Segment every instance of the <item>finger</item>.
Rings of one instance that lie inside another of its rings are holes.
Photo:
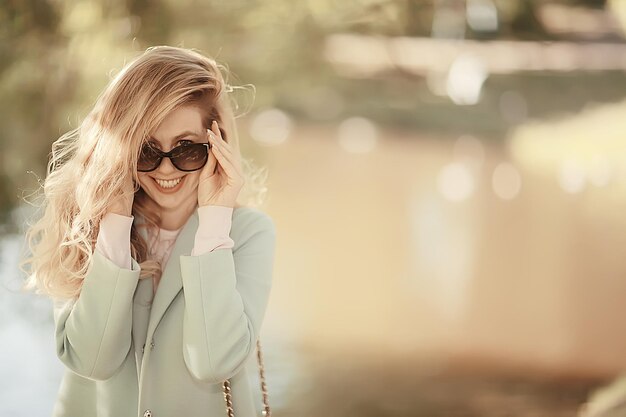
[[[224,157],[234,164],[238,164],[237,163],[238,156],[237,153],[223,146],[224,142],[218,142],[221,141],[213,136],[212,136],[210,140],[215,149],[218,149]]]
[[[233,169],[230,171],[228,171],[228,175],[234,178],[237,176],[243,177],[243,171],[240,163],[239,158],[228,155],[225,154],[222,148],[215,147],[216,153],[218,159],[222,165],[229,165]],[[235,176],[233,173],[239,174]]]
[[[218,139],[212,139],[212,144],[215,145],[211,148],[213,149],[221,155],[226,159],[232,162],[233,158],[233,157],[232,153],[222,147],[218,145],[216,145],[214,141]]]
[[[202,168],[200,175],[201,178],[210,177],[215,172],[215,168],[217,164],[215,156],[211,156],[211,151],[207,156],[207,161],[203,167]]]
[[[232,154],[232,148],[230,144],[229,144],[220,137],[216,136],[216,135],[213,131],[209,131],[209,136],[211,144],[222,149],[224,154]]]
[[[217,141],[221,146],[230,150],[232,150],[232,145],[227,141],[223,137],[217,121],[213,121],[210,132],[217,138]]]
[[[216,149],[219,149],[226,159],[228,159],[235,167],[239,173],[243,175],[242,172],[240,160],[241,156],[238,152],[234,152],[223,139],[216,138],[213,131],[208,131],[211,144],[215,146]]]
[[[213,120],[211,126],[211,131],[217,136],[221,138],[221,131],[219,130],[219,126],[216,120]]]
[[[240,156],[238,152],[234,152],[230,144],[223,139],[219,125],[215,119],[211,124],[211,128],[208,132],[211,139],[211,143],[221,150],[225,158],[231,163],[239,174],[243,177],[243,172],[241,166],[240,160]]]
[[[229,175],[224,166],[223,160],[224,156],[221,154],[217,155],[217,153],[220,151],[216,151],[216,162],[215,173],[216,173],[224,178],[228,179]]]
[[[205,133],[207,141],[209,142],[209,146],[207,150],[207,160],[201,172],[204,173],[205,171],[210,174],[214,172],[217,161],[215,155],[211,151],[214,147],[213,143],[210,139],[209,129],[206,129]]]
[[[220,166],[216,156],[211,152],[210,158],[211,160],[211,167],[210,172],[211,174],[215,174]]]
[[[219,163],[227,175],[231,178],[235,178],[239,176],[240,172],[231,160],[230,160],[223,154],[222,150],[216,147],[215,149],[215,153],[217,157]]]

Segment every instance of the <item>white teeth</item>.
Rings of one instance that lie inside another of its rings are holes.
[[[176,186],[182,179],[182,177],[174,180],[165,181],[157,179],[154,180],[162,187],[165,188],[172,188]]]

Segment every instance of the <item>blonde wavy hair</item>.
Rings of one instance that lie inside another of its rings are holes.
[[[168,46],[155,46],[148,49],[129,63],[111,80],[79,127],[64,134],[53,143],[45,180],[35,194],[41,196],[40,217],[26,229],[26,245],[31,254],[20,262],[20,269],[26,273],[26,281],[22,289],[51,297],[55,302],[78,298],[84,278],[92,260],[101,220],[108,210],[110,202],[122,194],[125,181],[131,175],[135,185],[135,195],[132,212],[145,220],[140,224],[133,223],[131,231],[131,255],[141,266],[140,279],[159,277],[163,271],[160,262],[149,258],[148,243],[139,232],[138,227],[146,227],[158,232],[160,217],[152,202],[140,187],[137,174],[137,161],[140,149],[150,135],[171,111],[182,105],[195,105],[204,110],[203,123],[207,129],[211,120],[217,120],[224,138],[240,153],[239,139],[235,122],[234,103],[228,93],[234,89],[226,83],[223,73],[228,74],[227,68],[195,50]],[[246,180],[235,207],[261,204],[265,190],[266,169],[256,169],[251,161],[241,158]]]

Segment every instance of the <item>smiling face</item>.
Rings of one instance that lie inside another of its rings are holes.
[[[181,171],[174,166],[169,158],[163,158],[159,166],[151,172],[138,172],[138,178],[141,186],[149,198],[153,200],[162,211],[162,217],[182,216],[191,211],[197,204],[197,190],[201,170],[189,172]],[[204,143],[208,142],[205,128],[202,122],[203,115],[198,107],[188,105],[179,107],[171,112],[158,127],[149,140],[152,146],[164,152],[168,152],[173,148],[187,142]],[[212,170],[216,163],[215,158],[210,151],[207,163]],[[171,219],[166,222],[172,223]]]

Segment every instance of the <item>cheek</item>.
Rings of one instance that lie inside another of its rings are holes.
[[[141,186],[141,187],[145,189],[150,180],[150,179],[147,175],[143,174],[140,174],[138,177],[139,182]]]

